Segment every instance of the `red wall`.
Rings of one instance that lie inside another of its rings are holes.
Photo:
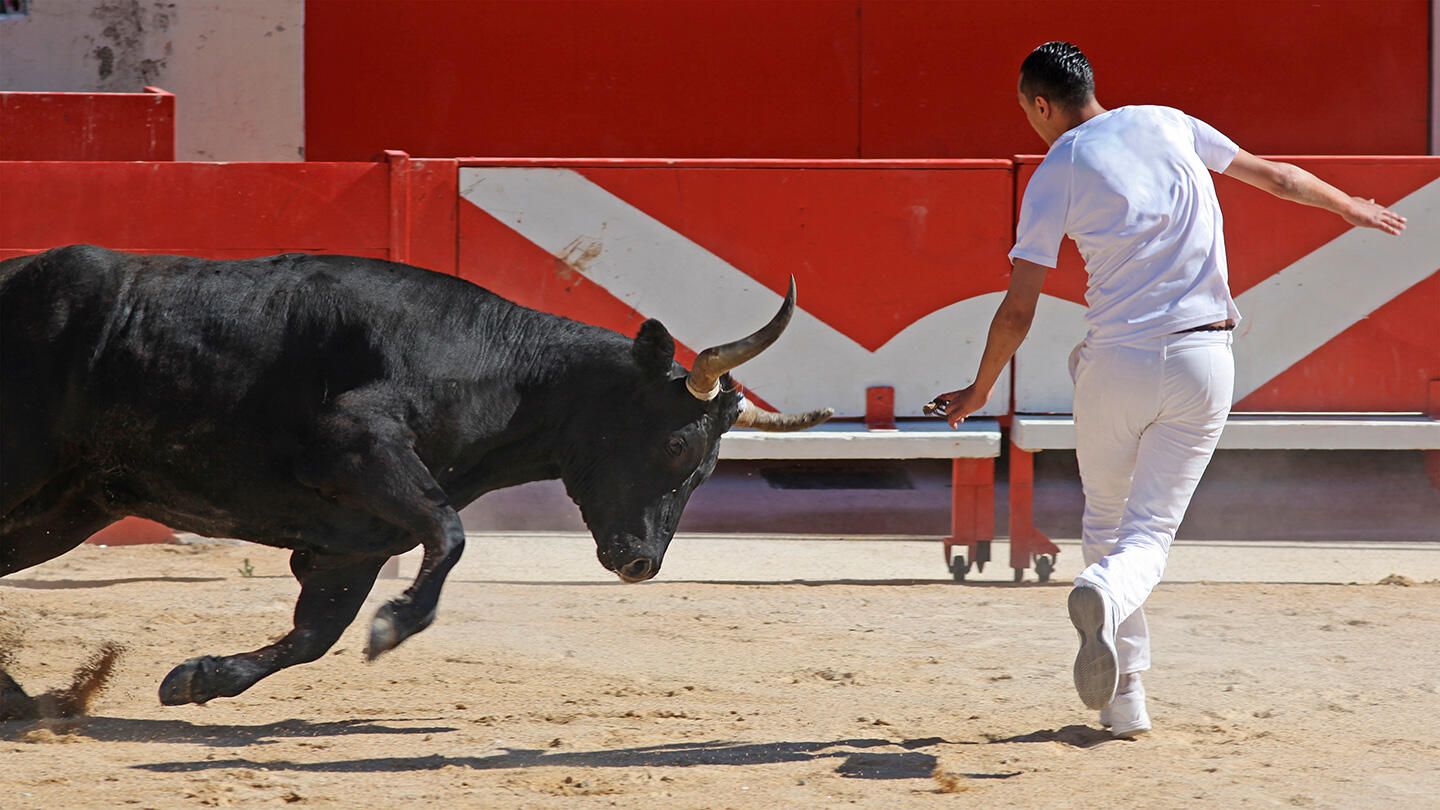
[[[1256,154],[1426,154],[1430,83],[1429,0],[1209,0],[1202,2],[1115,0],[525,0],[439,0],[405,5],[401,14],[389,0],[308,0],[306,8],[306,153],[313,160],[367,160],[388,147],[426,156],[731,157],[1001,157],[1035,151],[1041,144],[1022,119],[1013,94],[1017,67],[1029,49],[1048,39],[1067,38],[1083,47],[1096,66],[1102,104],[1156,103],[1177,106],[1211,122]]]
[[[854,2],[654,2],[639,0],[528,2],[438,0],[397,5],[389,0],[309,0],[306,6],[306,156],[316,160],[368,159],[385,147],[425,156],[686,155],[692,156],[853,155],[858,125],[857,16]]]

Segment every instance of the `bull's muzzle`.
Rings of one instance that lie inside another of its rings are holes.
[[[641,582],[653,578],[659,571],[661,562],[660,555],[645,550],[639,537],[629,534],[621,534],[612,537],[609,541],[602,544],[598,550],[597,555],[602,566],[613,572],[623,581],[627,583]]]
[[[658,571],[658,566],[654,560],[643,557],[637,557],[614,571],[622,580],[628,583],[634,583],[651,579]]]

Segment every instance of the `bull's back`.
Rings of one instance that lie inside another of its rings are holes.
[[[12,496],[70,463],[128,470],[155,479],[203,476],[208,460],[223,459],[235,478],[269,479],[303,443],[314,415],[342,393],[416,370],[398,366],[430,362],[416,346],[455,341],[435,335],[448,322],[425,311],[439,299],[463,303],[470,290],[449,287],[451,279],[378,260],[291,255],[234,261],[126,254],[88,246],[69,246],[0,264],[0,431],[5,483]]]

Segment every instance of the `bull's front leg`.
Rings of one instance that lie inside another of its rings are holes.
[[[277,642],[250,652],[226,656],[203,656],[187,660],[168,673],[158,692],[163,705],[204,703],[214,698],[238,695],[260,680],[286,667],[316,660],[331,648],[358,613],[387,557],[383,555],[362,557],[319,554],[307,551],[295,551],[291,558],[291,570],[302,586],[294,614],[294,628]]]
[[[432,532],[422,541],[423,556],[417,577],[402,595],[388,602],[379,609],[372,621],[366,656],[372,661],[381,654],[397,646],[408,637],[428,627],[434,619],[442,586],[448,573],[459,560],[464,547],[464,533],[460,518],[454,510],[447,507],[437,513],[437,522]]]

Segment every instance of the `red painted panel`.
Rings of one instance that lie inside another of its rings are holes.
[[[852,416],[867,386],[887,385],[899,371],[874,358],[880,351],[897,349],[892,339],[932,314],[981,295],[1003,291],[1008,269],[1003,257],[1011,236],[1012,167],[1005,161],[953,161],[875,168],[866,163],[804,164],[807,168],[694,161],[664,168],[643,160],[630,169],[584,161],[557,161],[647,220],[654,220],[674,236],[634,242],[625,215],[607,211],[608,223],[587,223],[597,234],[614,225],[604,249],[629,258],[649,282],[673,266],[674,284],[687,284],[686,243],[706,252],[779,295],[794,274],[803,311],[844,336],[835,342],[818,331],[806,347],[820,370],[816,385],[828,387],[825,402]],[[527,306],[633,334],[645,314],[568,263],[520,234],[510,222],[570,221],[580,203],[559,193],[516,198],[519,210],[500,206],[494,216],[462,199],[460,207],[460,275]],[[986,326],[977,320],[927,337],[904,356],[913,361],[922,349],[947,357],[945,346],[954,341],[957,351],[969,351]],[[715,294],[733,283],[704,270],[694,278],[695,295]],[[477,169],[518,166],[543,171],[535,160],[468,162]],[[697,346],[680,346],[676,358],[688,365]],[[902,405],[914,411],[922,401],[912,389]],[[772,390],[760,386],[759,399]],[[675,307],[662,314],[676,318]]]
[[[213,256],[257,255],[283,251],[339,252],[375,256],[389,256],[389,173],[387,164],[259,163],[106,163],[0,162],[0,197],[6,201],[4,217],[0,217],[0,249],[25,253],[71,243],[93,243],[117,249]]]
[[[174,159],[175,96],[162,90],[148,88],[146,93],[56,93],[0,92],[0,161],[157,161]]]
[[[306,155],[317,160],[370,160],[383,149],[396,148],[424,156],[855,156],[858,121],[858,18],[855,0],[652,2],[644,0],[570,0],[540,3],[511,0],[434,1],[397,6],[386,0],[309,0],[306,5]]]
[[[1428,102],[1431,77],[1429,34],[1430,0],[1298,0],[1175,2],[1016,0],[872,0],[863,4],[863,117],[861,154],[865,157],[986,157],[1034,151],[1041,143],[1023,118],[1015,97],[1019,65],[1031,49],[1049,39],[1068,39],[1083,49],[1095,67],[1098,97],[1103,105],[1158,104],[1178,107],[1215,125],[1253,153],[1326,154],[1425,154],[1428,150]]]
[[[1436,274],[1416,284],[1236,404],[1238,411],[1425,411],[1428,381],[1440,377],[1440,334],[1435,313],[1440,312],[1440,257],[1436,257]],[[1238,296],[1351,228],[1331,213],[1285,201],[1227,177],[1214,175],[1223,212],[1232,292]],[[1343,189],[1389,205],[1440,176],[1440,158],[1342,158],[1282,157]],[[1085,268],[1072,240],[1064,240],[1058,267],[1047,276],[1045,294],[1084,304]],[[1026,157],[1017,168],[1017,201],[1040,158]]]
[[[1383,306],[1237,404],[1240,410],[1393,411],[1425,411],[1428,381],[1440,375],[1440,256],[1435,256],[1433,266],[1437,272]],[[1233,290],[1239,294],[1349,229],[1348,225],[1332,214],[1282,201],[1237,181],[1221,177],[1216,184],[1224,213]],[[1345,158],[1328,159],[1286,158],[1338,187],[1388,205],[1440,176],[1440,158],[1401,160]],[[1434,227],[1433,223],[1411,223],[1418,228]]]

